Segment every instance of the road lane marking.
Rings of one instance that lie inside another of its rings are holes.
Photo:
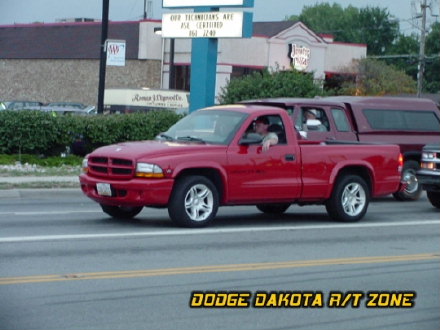
[[[53,235],[32,236],[12,237],[4,237],[0,238],[0,243],[11,243],[34,242],[48,241],[65,240],[94,239],[132,238],[162,236],[175,236],[198,235],[245,233],[258,232],[291,231],[299,230],[330,229],[345,229],[368,228],[374,228],[404,226],[415,226],[436,225],[440,225],[440,220],[417,220],[415,221],[387,222],[383,223],[361,223],[333,224],[311,225],[289,226],[263,227],[218,228],[192,229],[182,229],[140,232],[89,234]]]
[[[0,277],[0,285],[5,285],[33,283],[69,281],[87,280],[110,279],[136,278],[147,277],[189,274],[212,273],[227,272],[250,271],[309,267],[343,265],[369,264],[413,261],[434,260],[440,259],[440,252],[436,253],[431,253],[407,255],[366,257],[358,257],[314,260],[299,260],[280,262],[215,265],[208,265],[185,267],[154,269],[127,271],[101,272],[51,275],[43,275],[12,277]]]

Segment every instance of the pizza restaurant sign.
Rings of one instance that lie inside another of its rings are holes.
[[[182,91],[159,90],[149,89],[106,89],[104,96],[104,105],[117,105],[136,106],[157,108],[176,109],[189,108],[189,93]]]
[[[290,57],[292,60],[292,64],[295,69],[299,71],[303,71],[306,70],[309,65],[310,61],[311,52],[310,48],[305,47],[301,45],[294,44],[290,44]]]

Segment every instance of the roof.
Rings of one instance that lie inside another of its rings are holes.
[[[15,26],[0,26],[0,58],[5,59],[100,59],[101,22],[89,22],[87,23],[68,23],[46,24],[34,24]],[[108,35],[108,39],[119,39],[126,40],[126,59],[138,59],[139,31],[139,21],[134,22],[109,22]]]
[[[321,100],[328,100],[338,102],[349,103],[353,105],[372,106],[385,106],[394,107],[398,106],[403,109],[416,106],[420,109],[436,109],[435,103],[431,100],[426,98],[408,97],[381,96],[335,96],[333,97],[326,97]]]
[[[282,111],[279,107],[275,106],[268,105],[250,104],[230,104],[228,105],[218,105],[205,108],[199,110],[207,111],[218,110],[222,110],[240,112],[249,114],[258,113],[263,112],[261,113],[270,112],[278,112]]]
[[[254,22],[253,25],[253,35],[261,36],[272,37],[289,28],[298,22],[296,21],[272,21],[268,22]]]
[[[347,104],[361,106],[383,106],[392,108],[397,106],[403,109],[407,109],[415,106],[419,109],[436,109],[436,105],[432,100],[423,98],[416,98],[385,96],[372,96],[370,97],[366,96],[362,97],[358,96],[336,96],[332,97],[302,98],[287,97],[285,98],[271,98],[245,101],[239,102],[246,104],[256,104],[278,106],[282,106],[284,107],[293,105],[306,103],[312,105],[338,105]]]

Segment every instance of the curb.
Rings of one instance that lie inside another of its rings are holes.
[[[40,189],[16,189],[0,190],[0,198],[37,198],[35,197],[44,198],[67,197],[73,197],[77,198],[81,197],[85,197],[82,192],[81,188],[58,188],[54,189],[48,188],[42,188]]]
[[[77,176],[47,176],[49,177],[41,176],[19,176],[15,177],[0,177],[0,183],[18,183],[16,184],[23,183],[44,182],[78,182],[79,184],[79,177]]]

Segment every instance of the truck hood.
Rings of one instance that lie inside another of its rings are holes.
[[[204,153],[213,150],[227,150],[227,145],[218,145],[199,143],[168,141],[139,141],[137,142],[130,142],[122,143],[101,147],[92,152],[89,156],[96,157],[107,157],[128,159],[137,160],[144,158],[154,158],[164,156],[192,153],[194,154],[202,152]]]

